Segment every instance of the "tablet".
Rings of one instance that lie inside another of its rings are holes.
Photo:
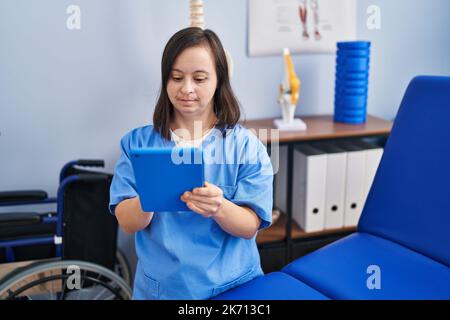
[[[178,211],[191,211],[180,198],[183,193],[204,185],[204,171],[202,150],[197,148],[175,148],[156,148],[134,149],[130,150],[130,155],[136,181],[137,191],[139,195],[142,208],[145,212]]]

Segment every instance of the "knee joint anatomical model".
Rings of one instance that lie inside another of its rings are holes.
[[[301,83],[295,72],[294,65],[288,48],[283,49],[284,68],[285,70],[284,78],[279,87],[278,100],[282,110],[282,119],[275,119],[275,124],[278,129],[283,130],[306,130],[306,124],[300,119],[295,117],[295,110],[299,98]]]

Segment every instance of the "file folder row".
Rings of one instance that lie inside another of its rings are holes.
[[[295,145],[293,162],[292,209],[292,217],[304,231],[311,232],[353,226],[357,225],[359,219],[383,152],[383,148],[361,140],[339,141],[331,143],[316,143]],[[282,211],[286,213],[287,147],[280,147],[280,168],[276,178],[275,195],[275,205]]]

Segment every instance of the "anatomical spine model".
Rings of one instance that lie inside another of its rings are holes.
[[[198,27],[202,29],[205,29],[205,16],[204,11],[203,0],[190,0],[190,26],[193,27]],[[231,78],[233,73],[233,61],[229,52],[225,49],[225,53],[226,55],[229,73],[229,77]]]
[[[205,29],[204,11],[203,2],[202,0],[190,0],[190,26],[193,27],[198,27],[202,29]]]

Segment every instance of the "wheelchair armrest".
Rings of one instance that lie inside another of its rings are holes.
[[[44,200],[48,198],[48,193],[42,190],[23,190],[21,191],[6,191],[0,192],[0,203],[11,202],[18,202],[37,201]]]
[[[35,223],[40,223],[42,219],[40,214],[39,213],[33,212],[15,212],[11,213],[6,213],[0,214],[0,226],[4,227],[5,225],[10,224],[15,224],[26,223],[30,224]]]

